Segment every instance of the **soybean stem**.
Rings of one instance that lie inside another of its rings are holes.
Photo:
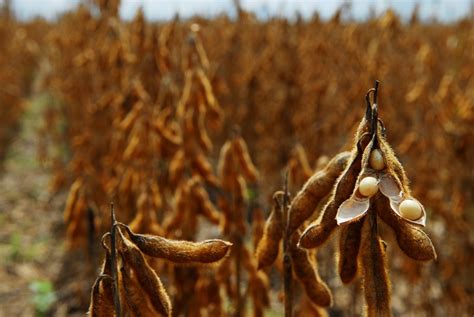
[[[111,219],[111,223],[112,223],[110,232],[111,236],[111,269],[112,277],[114,281],[114,298],[115,312],[117,317],[121,317],[121,308],[119,292],[119,285],[117,276],[118,276],[117,270],[116,255],[116,239],[115,241],[116,226],[117,222],[115,217],[114,206],[112,202],[110,205]]]
[[[292,265],[289,246],[290,242],[289,219],[289,204],[288,179],[288,171],[285,176],[283,203],[282,207],[283,209],[284,233],[283,245],[284,253],[283,259],[284,275],[284,293],[285,317],[291,317],[292,315]]]

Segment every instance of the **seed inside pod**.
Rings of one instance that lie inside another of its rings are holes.
[[[406,199],[400,204],[399,209],[401,216],[410,220],[415,220],[419,219],[422,215],[422,209],[419,203],[414,200],[410,199]]]
[[[376,170],[381,170],[385,168],[385,164],[384,159],[382,153],[379,149],[375,149],[371,152],[370,156],[369,161],[371,167]]]
[[[362,179],[359,185],[359,191],[363,196],[370,197],[377,193],[378,189],[378,182],[376,178],[374,177],[369,176]]]

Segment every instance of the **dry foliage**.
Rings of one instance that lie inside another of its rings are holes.
[[[115,306],[109,290],[118,282],[123,311],[141,311],[141,315],[166,314],[198,316],[246,315],[245,303],[252,300],[253,315],[262,316],[268,307],[279,308],[275,298],[281,278],[274,275],[271,266],[298,280],[293,299],[295,316],[316,316],[339,310],[355,316],[361,313],[357,286],[345,287],[350,283],[363,283],[368,315],[397,314],[461,315],[474,310],[469,268],[473,266],[472,222],[474,173],[469,163],[473,153],[474,88],[473,19],[446,25],[417,22],[416,16],[405,24],[391,11],[363,22],[341,21],[338,13],[330,21],[273,19],[262,22],[240,8],[237,20],[222,17],[149,23],[141,10],[129,23],[118,18],[119,0],[95,0],[82,5],[46,27],[39,21],[24,24],[2,16],[0,23],[0,103],[0,161],[9,142],[31,85],[31,69],[41,61],[41,88],[55,100],[44,112],[40,157],[53,171],[52,191],[69,190],[64,212],[68,249],[87,249],[93,259],[96,242],[110,229],[109,201],[114,201],[123,225],[117,226],[117,277],[112,276],[107,248],[105,264],[92,289],[92,312],[109,314]],[[375,77],[381,79],[384,87],[378,97],[386,128],[374,119],[377,109],[370,103],[365,117],[359,122],[363,93]],[[225,243],[217,256],[202,257],[198,254],[216,249],[212,242],[196,243],[217,235],[233,243],[229,257],[210,267],[182,263],[211,262],[227,251]],[[289,193],[296,193],[293,199],[271,196],[280,186],[284,167],[289,170]],[[400,287],[390,287],[387,270]],[[347,140],[352,130],[356,131],[353,143]],[[186,245],[189,252],[173,252]],[[89,261],[89,276],[96,266]],[[337,241],[330,237],[339,230]],[[426,233],[420,229],[427,222]],[[437,258],[433,263],[419,264]]]

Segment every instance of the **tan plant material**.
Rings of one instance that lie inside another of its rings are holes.
[[[290,249],[294,273],[304,288],[306,294],[315,305],[322,307],[330,306],[332,302],[332,296],[330,291],[326,284],[321,280],[317,271],[316,261],[314,259],[314,254],[311,254],[310,251],[299,248],[297,245],[299,238],[299,234],[294,233],[291,240]]]
[[[171,316],[171,303],[169,298],[159,277],[149,264],[140,249],[126,238],[119,234],[120,240],[119,252],[125,265],[125,270],[131,269],[138,283],[146,295],[148,300],[150,300],[152,306],[158,315],[167,316]]]
[[[365,219],[363,219],[342,227],[341,226],[341,230],[339,242],[338,267],[340,277],[342,282],[346,284],[351,282],[356,277],[358,270],[358,257],[361,241],[362,227]]]
[[[219,239],[207,240],[201,242],[181,241],[172,240],[152,235],[137,234],[133,233],[128,226],[118,223],[120,228],[124,228],[132,242],[145,254],[152,257],[161,258],[177,263],[212,263],[220,260],[228,254],[232,245],[231,243]]]
[[[364,291],[366,303],[366,313],[368,317],[387,317],[392,316],[390,305],[390,283],[388,277],[385,250],[385,246],[373,226],[372,219],[368,219],[363,226],[362,231],[362,237],[361,254],[360,259],[364,277]],[[376,219],[374,214],[374,219]]]
[[[422,205],[412,197],[405,171],[387,141],[385,128],[378,116],[377,95],[378,81],[373,89],[366,95],[367,111],[356,135],[356,148],[353,161],[338,180],[335,189],[333,198],[327,204],[320,219],[305,230],[299,243],[302,247],[311,248],[321,245],[328,237],[331,231],[339,225],[341,229],[339,245],[339,274],[343,283],[349,283],[357,276],[358,266],[361,266],[364,280],[364,290],[368,316],[391,316],[390,299],[390,285],[386,268],[385,245],[379,236],[377,222],[378,217],[385,221],[395,232],[399,246],[408,255],[417,260],[430,260],[436,258],[436,254],[429,238],[417,226],[425,226],[426,214]],[[370,103],[370,93],[373,93],[373,104]],[[404,213],[413,217],[403,217]]]
[[[362,132],[366,130],[367,120],[364,118],[361,122],[357,135],[361,137],[357,140],[353,150],[352,155],[347,166],[337,180],[331,198],[323,208],[321,212],[321,216],[312,224],[306,228],[301,237],[300,241],[300,245],[305,248],[311,248],[318,247],[326,241],[337,226],[336,216],[340,205],[352,194],[359,173],[360,173],[363,150],[368,143],[370,139]]]
[[[113,280],[111,276],[102,274],[96,279],[93,286],[92,286],[90,306],[88,312],[91,317],[100,317],[113,316],[114,314],[113,289]]]
[[[315,212],[318,205],[322,199],[330,193],[334,185],[334,183],[344,169],[350,157],[350,152],[342,152],[337,155],[328,163],[324,169],[313,174],[293,200],[290,209],[289,230],[291,234],[306,220]]]
[[[283,191],[278,191],[273,196],[273,203],[271,212],[266,222],[263,235],[257,246],[256,255],[258,263],[258,269],[268,267],[274,263],[278,256],[280,246],[284,231],[284,226],[281,202],[282,202]]]
[[[405,221],[399,217],[396,216],[391,210],[389,202],[385,197],[379,194],[375,199],[375,206],[378,216],[388,225],[392,228],[396,236],[397,241],[400,248],[406,255],[415,260],[420,261],[424,261],[435,260],[437,256],[433,245],[429,237],[418,227]]]
[[[143,235],[134,233],[129,226],[115,221],[115,215],[112,208],[112,231],[103,236],[102,244],[106,252],[106,257],[103,265],[102,272],[92,288],[90,312],[99,316],[112,316],[122,311],[126,314],[138,314],[142,316],[172,316],[172,308],[170,299],[156,271],[150,264],[150,258],[162,258],[180,264],[206,264],[219,261],[229,253],[231,244],[222,240],[207,240],[202,242],[176,241],[152,235]]]
[[[242,173],[247,181],[251,183],[256,183],[258,179],[258,173],[257,169],[253,163],[249,153],[247,145],[242,137],[239,135],[233,139],[232,144],[234,154]]]

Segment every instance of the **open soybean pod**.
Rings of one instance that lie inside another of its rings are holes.
[[[206,240],[201,242],[181,241],[171,240],[157,236],[137,234],[133,233],[126,225],[119,223],[120,227],[125,229],[133,243],[145,254],[149,256],[166,259],[175,263],[181,263],[185,264],[192,263],[212,263],[220,260],[228,254],[232,245],[231,243],[217,239]]]
[[[136,279],[146,295],[157,314],[164,316],[171,316],[172,309],[170,300],[165,290],[161,281],[156,273],[147,262],[139,248],[122,235],[121,231],[119,229],[120,245],[119,251],[126,266],[131,268]]]
[[[266,221],[263,235],[257,246],[256,255],[258,263],[258,269],[270,266],[274,263],[278,256],[280,245],[284,230],[283,219],[283,213],[281,203],[283,200],[284,192],[278,191],[273,196],[273,201],[272,210],[267,221]]]
[[[299,226],[313,214],[321,200],[330,193],[336,180],[344,169],[351,155],[350,152],[342,152],[335,156],[327,165],[324,169],[316,173],[308,180],[292,202],[290,208],[288,229],[290,234],[294,232]]]
[[[437,255],[433,245],[429,237],[420,229],[415,225],[409,223],[395,214],[391,209],[389,199],[379,194],[375,198],[375,206],[378,216],[387,224],[392,228],[396,236],[397,242],[400,248],[406,255],[415,260],[422,261],[427,261],[436,259]]]
[[[361,254],[360,259],[363,272],[364,280],[363,284],[366,303],[366,313],[368,317],[387,317],[392,316],[390,305],[390,286],[386,269],[387,265],[386,260],[385,248],[384,244],[373,227],[374,225],[373,220],[376,218],[374,214],[373,217],[368,217],[363,226],[362,231],[362,237]],[[373,209],[368,212],[375,212]]]
[[[350,160],[351,163],[347,165],[344,171],[337,181],[331,198],[323,209],[321,217],[308,227],[305,230],[301,236],[299,244],[304,248],[314,248],[323,244],[330,236],[337,226],[336,216],[340,205],[351,196],[359,174],[361,170],[362,158],[364,150],[367,146],[370,140],[367,134],[363,134],[359,140]]]
[[[301,249],[297,246],[298,238],[298,232],[295,232],[291,238],[290,247],[290,252],[293,265],[293,269],[296,276],[304,287],[306,294],[313,303],[319,306],[324,307],[330,306],[332,302],[332,296],[330,291],[326,284],[321,279],[318,274],[316,262],[308,250]]]

